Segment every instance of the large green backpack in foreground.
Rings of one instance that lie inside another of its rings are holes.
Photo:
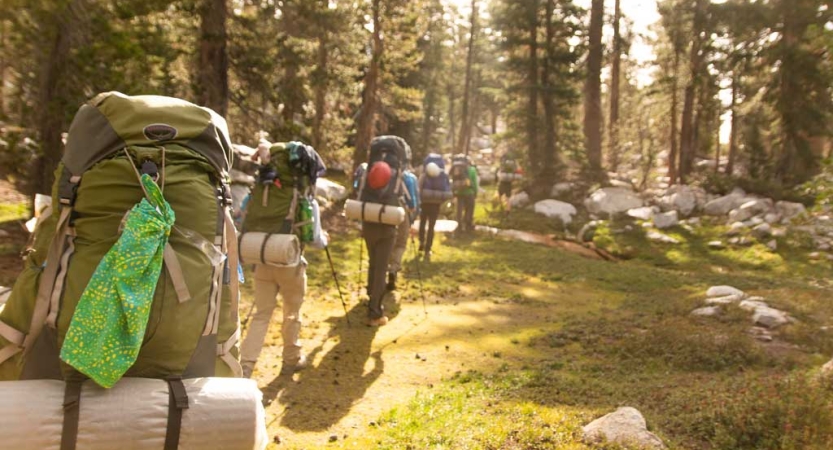
[[[176,220],[165,247],[164,262],[155,289],[149,319],[138,358],[124,376],[150,378],[240,376],[237,352],[239,332],[236,236],[229,209],[232,202],[227,178],[232,153],[225,120],[212,111],[178,99],[155,96],[129,97],[116,92],[101,94],[80,108],[70,128],[66,148],[53,185],[53,213],[40,222],[13,291],[0,317],[0,380],[31,379],[76,379],[82,376],[58,358],[78,301],[102,258],[118,240],[123,217],[144,196],[140,179],[142,172],[155,177],[164,197],[175,213]]]

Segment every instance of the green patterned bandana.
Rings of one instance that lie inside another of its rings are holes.
[[[111,388],[136,361],[144,336],[156,287],[163,263],[163,252],[175,219],[174,213],[153,180],[147,174],[140,176],[147,195],[127,215],[121,236],[100,262],[79,301],[66,335],[61,351],[61,359],[92,379],[102,387]]]

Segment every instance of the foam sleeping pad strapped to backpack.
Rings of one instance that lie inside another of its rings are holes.
[[[84,379],[77,370],[59,359],[60,353],[92,375],[88,367],[112,362],[122,341],[138,347],[138,353],[106,370],[106,376],[93,375],[100,384],[113,384],[120,376],[149,378],[233,376],[242,374],[236,353],[239,334],[238,298],[237,257],[237,241],[230,213],[231,197],[227,178],[232,151],[225,120],[211,110],[177,99],[158,96],[128,96],[112,91],[98,96],[80,108],[72,123],[52,191],[54,210],[38,227],[8,304],[0,315],[0,380],[35,379]],[[149,259],[140,265],[132,258],[136,240],[149,236],[158,236],[144,241]],[[143,310],[139,316],[120,315],[113,301]],[[174,220],[173,228],[166,232],[169,223],[150,228],[151,220]],[[150,201],[151,209],[142,214],[134,214],[135,209]],[[102,295],[113,309],[104,313]],[[113,314],[107,322],[98,322],[102,314]],[[84,362],[78,361],[84,347]],[[99,345],[96,353],[86,352]]]
[[[345,205],[345,213],[348,218],[364,221],[394,225],[400,224],[405,219],[405,210],[401,206],[401,197],[409,195],[404,185],[403,177],[410,160],[411,153],[409,145],[402,138],[395,136],[380,136],[373,139],[370,146],[370,152],[366,170],[362,171],[358,187],[358,201],[348,201]]]
[[[295,234],[272,234],[260,232],[247,232],[241,236],[239,245],[241,261],[245,264],[263,264],[280,267],[295,267],[300,263],[301,251],[299,239]]]

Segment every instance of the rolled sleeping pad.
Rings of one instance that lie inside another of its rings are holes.
[[[300,243],[296,234],[273,234],[261,232],[247,232],[240,237],[239,248],[240,257],[243,264],[264,264],[273,266],[286,267],[297,266],[300,262],[301,252]]]
[[[423,203],[441,203],[453,197],[452,191],[435,190],[427,189],[423,189],[420,193],[420,201]]]
[[[347,218],[357,220],[374,223],[380,223],[388,225],[397,226],[401,224],[405,219],[406,215],[404,208],[396,206],[365,202],[350,199],[345,202],[345,214]]]
[[[169,408],[168,383],[163,379],[123,378],[111,389],[102,388],[89,380],[84,383],[81,394],[76,448],[87,450],[160,450],[164,448]],[[182,380],[188,399],[188,408],[182,410],[179,450],[263,450],[268,442],[262,396],[254,380],[235,378],[197,378]],[[57,380],[0,381],[0,434],[2,441],[0,447],[19,450],[60,450],[64,413],[63,409],[65,382]]]
[[[500,172],[499,171],[498,176],[499,181],[514,181],[519,180],[523,178],[523,175],[515,173],[508,173]]]

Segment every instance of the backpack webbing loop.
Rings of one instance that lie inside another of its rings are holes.
[[[83,381],[79,380],[70,380],[65,382],[65,391],[63,405],[64,414],[63,419],[60,450],[75,450],[77,442],[80,413],[80,404],[82,385]]]
[[[180,377],[170,377],[166,379],[169,387],[169,397],[167,427],[164,446],[164,450],[175,450],[178,448],[180,439],[183,409],[189,409],[189,400],[184,386]]]

